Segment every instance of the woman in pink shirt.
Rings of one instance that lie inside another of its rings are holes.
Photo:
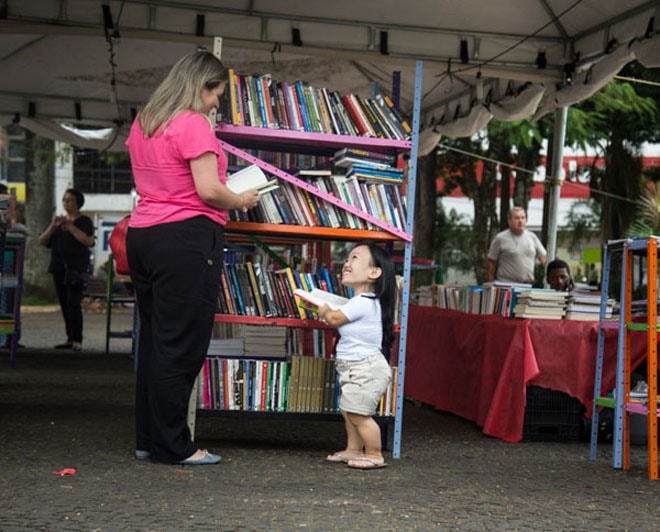
[[[228,71],[212,53],[196,52],[179,59],[135,119],[127,142],[139,200],[131,217],[127,238],[127,251],[131,277],[136,292],[140,321],[136,398],[136,457],[193,465],[216,464],[222,457],[197,448],[192,439],[187,423],[188,402],[197,376],[203,364],[210,340],[217,301],[223,257],[223,227],[227,219],[227,209],[247,209],[256,206],[260,197],[257,192],[233,193],[225,186],[227,162],[207,115],[219,102],[227,84]]]

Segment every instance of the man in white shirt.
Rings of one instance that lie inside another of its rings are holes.
[[[494,281],[524,283],[533,284],[535,259],[539,260],[540,264],[545,267],[547,252],[536,235],[526,229],[526,218],[525,211],[520,207],[513,207],[508,216],[509,229],[498,233],[491,243],[487,258],[486,282]]]

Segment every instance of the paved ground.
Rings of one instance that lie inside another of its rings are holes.
[[[234,419],[205,417],[197,420],[198,443],[225,457],[221,465],[193,468],[156,464],[133,460],[132,413],[133,378],[129,339],[112,340],[110,354],[104,354],[104,314],[85,314],[85,350],[78,354],[56,351],[49,348],[63,339],[58,313],[24,313],[23,348],[16,369],[0,363],[0,531],[148,531],[431,530],[660,531],[660,484],[646,479],[646,447],[634,447],[630,472],[612,470],[610,446],[601,444],[597,462],[589,461],[587,443],[508,443],[484,436],[471,422],[409,403],[405,405],[402,456],[386,469],[362,472],[323,462],[324,455],[341,447],[344,433],[340,423]],[[131,313],[112,314],[118,329],[131,327]],[[52,472],[75,467],[75,476],[60,476]]]

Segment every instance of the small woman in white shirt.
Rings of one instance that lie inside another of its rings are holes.
[[[385,251],[373,243],[363,242],[352,248],[342,270],[342,283],[354,289],[354,296],[338,310],[332,310],[326,304],[318,310],[319,319],[337,328],[340,336],[336,351],[336,364],[341,390],[339,406],[345,421],[347,444],[345,449],[330,455],[325,459],[330,462],[343,463],[354,469],[373,469],[387,466],[382,454],[380,428],[373,418],[380,399],[391,381],[391,368],[383,353],[389,351],[394,339],[393,327],[396,286],[393,262]]]

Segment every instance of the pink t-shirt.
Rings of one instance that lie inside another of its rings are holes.
[[[133,123],[126,144],[129,151],[134,178],[139,196],[139,201],[131,216],[129,226],[138,228],[179,221],[202,215],[224,226],[227,219],[227,210],[219,210],[204,203],[196,191],[189,161],[207,152],[215,153],[218,158],[218,173],[220,182],[226,184],[227,159],[209,122],[203,115],[187,111],[176,116],[168,125],[164,133],[145,138],[137,118]]]

